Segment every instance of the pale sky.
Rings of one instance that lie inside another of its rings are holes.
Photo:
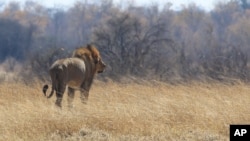
[[[135,4],[138,5],[142,6],[149,5],[153,3],[156,3],[160,5],[163,3],[165,3],[169,2],[173,4],[172,8],[175,9],[182,9],[180,8],[184,5],[189,5],[190,3],[194,3],[198,6],[208,11],[212,9],[213,9],[214,5],[218,3],[219,2],[227,2],[230,0],[112,0],[116,3],[120,3],[119,2],[125,3],[129,1],[134,1]],[[36,1],[46,6],[50,7],[61,6],[66,8],[69,7],[73,6],[73,4],[77,1],[86,1],[84,0],[34,0],[32,1]],[[0,4],[3,3],[7,3],[11,1],[24,2],[27,0],[0,0]],[[98,1],[100,0],[86,0],[90,2],[93,1],[99,2]]]

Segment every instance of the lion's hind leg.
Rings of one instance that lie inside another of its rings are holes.
[[[68,87],[68,100],[67,98],[68,102],[68,107],[71,108],[73,107],[73,103],[72,105],[74,99],[75,91],[73,88]]]
[[[59,86],[57,88],[56,92],[56,96],[57,98],[55,103],[58,107],[62,107],[61,102],[62,104],[63,95],[65,91],[66,87],[66,84],[59,84]]]

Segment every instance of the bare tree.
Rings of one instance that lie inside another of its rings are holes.
[[[152,55],[153,50],[162,45],[173,41],[170,39],[166,38],[165,33],[166,33],[165,24],[159,20],[151,25],[143,25],[138,17],[131,15],[127,13],[121,13],[110,19],[106,22],[105,26],[98,27],[95,31],[94,35],[95,37],[95,42],[98,46],[104,52],[104,56],[109,60],[113,72],[121,74],[128,74],[137,75],[141,74],[145,75],[147,69],[151,68],[152,64],[147,63],[148,60],[153,59],[151,55]]]

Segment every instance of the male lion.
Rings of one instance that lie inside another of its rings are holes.
[[[75,90],[80,90],[81,94],[80,98],[81,98],[82,103],[87,103],[90,88],[93,81],[94,75],[97,73],[102,73],[104,70],[106,66],[104,62],[103,62],[101,58],[98,50],[92,45],[87,45],[87,47],[81,47],[77,49],[73,52],[73,54],[72,58],[60,59],[53,63],[49,70],[52,82],[52,89],[50,94],[48,98],[52,97],[55,89],[56,93],[56,97],[57,97],[55,104],[61,108],[61,104],[64,92],[65,92],[66,86],[68,86],[68,104],[71,108],[74,97],[74,94]],[[48,85],[44,85],[43,90],[44,95],[46,96],[46,92],[48,88]]]

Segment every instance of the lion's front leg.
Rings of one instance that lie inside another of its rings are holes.
[[[73,107],[73,103],[72,105],[74,99],[75,91],[73,88],[68,87],[68,100],[67,98],[68,102],[68,107],[71,108]]]
[[[87,104],[89,93],[89,91],[83,90],[81,90],[81,97],[80,95],[81,101],[82,103]]]

